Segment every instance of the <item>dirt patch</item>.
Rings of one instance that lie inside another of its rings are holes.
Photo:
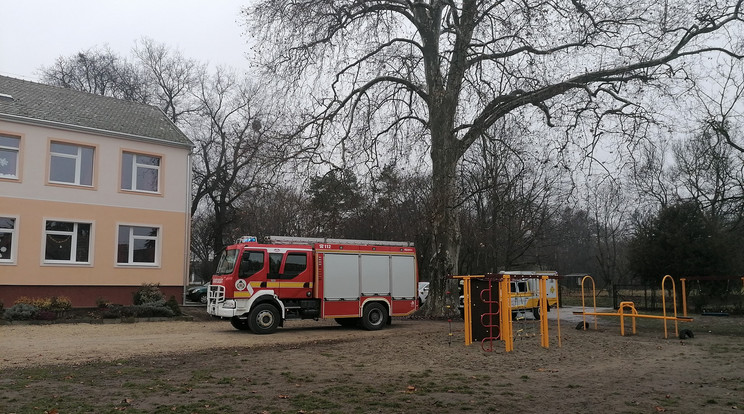
[[[600,320],[599,330],[577,331],[575,320],[566,313],[561,328],[561,347],[557,347],[556,321],[551,320],[551,347],[540,348],[535,321],[516,321],[515,352],[505,353],[500,342],[494,342],[494,352],[484,352],[480,344],[464,346],[463,322],[400,319],[382,331],[370,332],[340,327],[329,321],[289,322],[275,334],[262,336],[234,330],[227,321],[211,320],[104,325],[0,326],[0,412],[174,412],[178,413],[267,412],[381,412],[611,412],[646,413],[667,412],[690,413],[744,410],[744,318],[703,318],[685,326],[696,334],[693,339],[664,339],[662,322],[638,324],[638,335],[621,337],[617,321]]]

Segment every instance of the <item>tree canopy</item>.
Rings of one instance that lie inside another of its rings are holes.
[[[621,133],[632,138],[634,124],[650,117],[640,97],[649,85],[660,85],[662,81],[686,78],[687,58],[703,53],[717,53],[741,60],[741,1],[658,2],[653,0],[610,0],[557,2],[465,0],[456,2],[444,0],[415,1],[399,0],[300,0],[284,2],[262,0],[244,10],[251,34],[256,37],[259,60],[265,70],[307,97],[307,120],[302,131],[310,148],[317,148],[335,136],[343,157],[375,161],[381,151],[385,155],[418,145],[430,155],[432,186],[432,240],[435,252],[429,311],[436,314],[444,311],[444,290],[454,287],[446,275],[457,272],[460,238],[456,209],[459,204],[456,166],[471,145],[486,134],[491,127],[509,117],[542,118],[547,126],[562,126],[564,143],[557,141],[550,162],[560,162],[570,141],[591,152],[603,134]]]
[[[695,203],[699,212],[675,215],[703,233],[733,235],[744,214],[742,168],[742,44],[741,0],[660,3],[649,0],[573,0],[565,2],[353,0],[257,1],[243,11],[257,51],[250,63],[263,71],[240,76],[227,68],[214,69],[146,39],[138,43],[130,61],[105,49],[88,49],[45,68],[45,80],[54,84],[157,105],[197,143],[194,159],[194,236],[199,239],[192,252],[205,262],[227,242],[246,232],[258,235],[276,234],[416,241],[420,259],[420,275],[432,283],[427,312],[439,315],[452,304],[454,284],[446,275],[460,272],[496,271],[513,266],[547,267],[561,271],[594,273],[607,284],[626,276],[626,243],[647,244],[640,252],[645,254],[668,241],[645,229],[668,228],[670,211]],[[629,175],[613,174],[604,160],[629,168]],[[672,129],[676,122],[689,124],[689,140]],[[692,97],[700,104],[685,108],[680,102]],[[703,248],[704,257],[727,259]],[[659,272],[637,268],[638,276]],[[679,242],[689,235],[679,233],[670,239]],[[634,239],[628,238],[633,224],[638,229]],[[712,84],[722,92],[704,92]],[[741,239],[727,238],[739,247]]]
[[[732,276],[735,269],[736,248],[731,236],[717,219],[706,214],[693,202],[685,202],[662,208],[657,216],[651,217],[639,224],[630,245],[629,257],[630,269],[642,280],[652,286],[657,286],[662,277],[668,274],[677,277]]]

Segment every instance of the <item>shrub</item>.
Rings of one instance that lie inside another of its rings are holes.
[[[146,283],[140,287],[138,291],[133,294],[133,301],[134,305],[139,305],[156,303],[162,301],[164,304],[165,298],[164,294],[160,291],[159,287],[159,283],[150,284]]]
[[[60,313],[68,310],[72,307],[71,300],[64,296],[33,298],[23,296],[18,298],[15,302],[16,305],[20,304],[33,305],[41,311],[46,311]]]
[[[51,298],[36,298],[21,296],[13,303],[16,305],[21,304],[25,304],[34,306],[41,310],[48,309],[51,307]]]
[[[151,303],[140,305],[127,306],[117,305],[112,305],[101,314],[101,317],[107,319],[125,318],[138,317],[142,318],[151,317],[171,317],[175,316],[174,312],[170,308],[165,306],[165,302],[161,302]]]
[[[179,316],[183,314],[182,313],[179,305],[175,297],[175,296],[172,295],[169,300],[165,303],[165,306],[171,310],[174,314],[175,316]]]
[[[71,309],[72,305],[71,300],[64,296],[55,296],[50,299],[51,304],[48,310],[59,314],[68,310]]]
[[[110,307],[112,305],[111,302],[106,299],[102,297],[98,297],[96,300],[96,305],[97,307],[102,309]]]
[[[23,296],[17,299],[14,306],[21,305],[33,306],[38,311],[34,314],[36,319],[43,320],[54,320],[72,307],[71,301],[68,297],[61,296],[34,298]]]
[[[41,310],[36,314],[35,319],[45,321],[51,321],[57,319],[57,313],[51,311],[45,310]]]
[[[4,311],[4,315],[5,319],[12,320],[34,320],[39,312],[39,308],[33,305],[25,303],[17,303]]]
[[[119,304],[112,304],[102,312],[101,317],[105,319],[112,319],[124,317],[129,317],[134,316],[133,312],[131,311],[131,307],[126,307]]]
[[[174,313],[171,309],[162,305],[145,304],[141,305],[136,305],[132,307],[134,312],[135,316],[140,317],[173,317]]]

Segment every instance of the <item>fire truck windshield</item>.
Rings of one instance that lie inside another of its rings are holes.
[[[232,249],[223,251],[222,255],[219,261],[216,271],[216,275],[223,275],[230,274],[233,272],[238,255],[240,250],[236,249]]]

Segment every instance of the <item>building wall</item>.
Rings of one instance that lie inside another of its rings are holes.
[[[97,299],[101,298],[124,304],[131,303],[131,291],[143,283],[160,283],[163,290],[181,300],[188,269],[188,257],[190,177],[189,149],[114,137],[0,121],[0,134],[20,137],[19,179],[0,179],[0,217],[16,218],[13,262],[0,264],[0,300],[8,307],[19,296],[49,296],[49,291],[70,297],[74,306],[94,306]],[[45,220],[91,223],[89,263],[50,263],[45,260]],[[92,187],[85,187],[55,184],[48,181],[51,141],[90,146],[95,149]],[[156,250],[156,264],[138,265],[117,263],[118,225],[156,227],[160,232]],[[135,192],[120,189],[123,150],[161,157],[159,194]]]

